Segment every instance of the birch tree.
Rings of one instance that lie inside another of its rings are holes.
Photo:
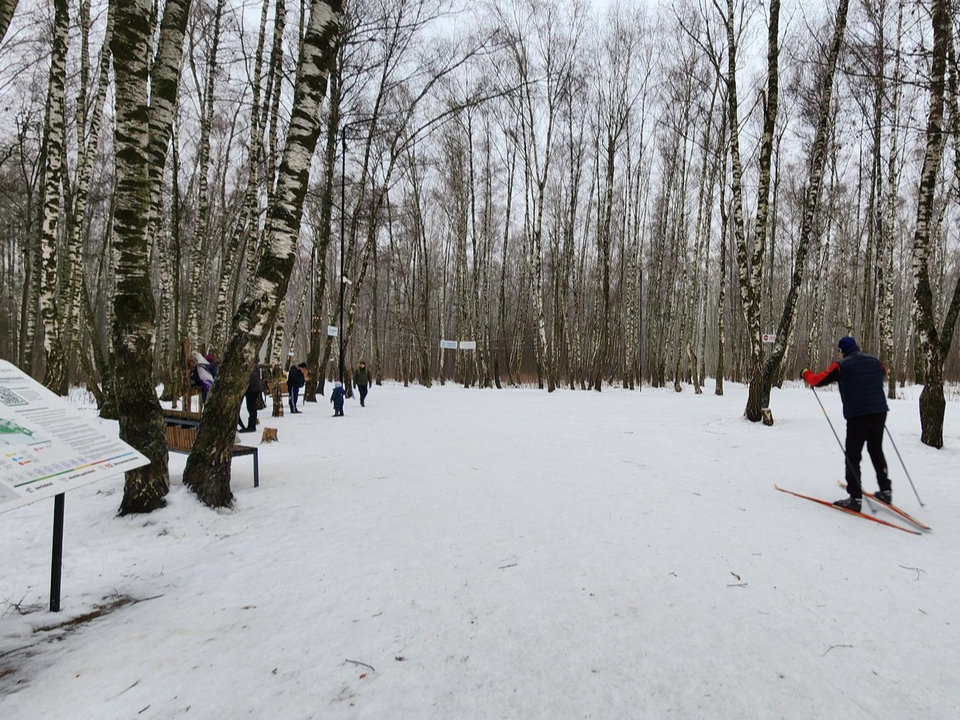
[[[950,0],[934,0],[932,10],[933,36],[932,59],[930,78],[930,99],[926,129],[926,144],[919,183],[916,222],[913,242],[914,306],[915,321],[923,360],[924,386],[919,402],[921,425],[921,443],[937,448],[943,447],[943,425],[946,403],[943,388],[943,359],[951,341],[957,313],[948,311],[946,320],[951,321],[951,326],[937,329],[930,275],[930,247],[933,234],[932,217],[937,181],[945,143],[944,128],[945,80],[948,55],[953,47]],[[960,295],[960,281],[955,296]]]
[[[779,0],[771,0],[768,21],[767,86],[763,102],[763,120],[759,164],[759,179],[752,256],[749,261],[744,213],[743,186],[743,167],[740,150],[739,117],[739,106],[736,75],[737,49],[734,32],[734,0],[727,0],[726,25],[728,48],[727,97],[728,103],[732,182],[733,222],[741,301],[746,322],[750,348],[750,389],[745,414],[752,423],[761,420],[761,408],[765,407],[762,390],[763,385],[764,357],[760,324],[760,294],[769,203],[772,151],[779,101]]]
[[[198,175],[197,208],[194,234],[192,242],[189,270],[190,297],[188,315],[187,335],[198,348],[201,340],[201,318],[206,264],[205,259],[209,251],[208,238],[211,224],[208,215],[209,204],[210,138],[213,119],[221,20],[226,0],[217,0],[209,42],[205,82],[201,101],[200,134],[198,150],[197,171]]]
[[[899,0],[894,67],[892,82],[891,123],[885,199],[885,221],[882,227],[882,234],[878,262],[878,286],[880,310],[878,318],[881,350],[880,357],[888,369],[888,399],[896,399],[896,364],[894,340],[894,256],[898,177],[898,148],[902,75],[902,47],[904,0]]]
[[[62,309],[57,305],[59,236],[65,145],[64,96],[65,92],[68,25],[69,21],[67,0],[55,0],[54,31],[44,127],[45,145],[45,159],[43,189],[43,208],[41,224],[41,252],[42,282],[40,292],[41,314],[46,365],[44,379],[44,386],[61,395],[67,393],[67,367],[62,335],[63,329]]]
[[[0,0],[0,41],[2,41],[9,26],[11,20],[16,10],[19,0]]]
[[[849,0],[839,0],[833,36],[820,83],[820,94],[817,125],[809,162],[809,173],[804,191],[801,227],[795,253],[793,275],[777,329],[776,339],[766,362],[758,393],[761,407],[768,406],[771,387],[778,373],[791,337],[796,308],[806,266],[806,256],[814,229],[814,222],[820,202],[829,136],[835,71],[845,31]],[[757,380],[751,380],[751,394],[753,394],[753,384]]]
[[[310,0],[310,14],[298,62],[291,117],[276,183],[276,192],[268,210],[268,226],[254,279],[233,319],[233,326],[224,351],[218,377],[205,408],[205,421],[200,429],[184,473],[184,482],[210,507],[225,507],[233,503],[230,487],[231,448],[234,441],[237,409],[246,388],[248,376],[285,295],[295,258],[310,166],[321,127],[320,109],[327,87],[327,76],[335,58],[338,36],[342,23],[343,7],[340,1]]]
[[[114,261],[116,276],[112,340],[115,392],[120,422],[120,436],[151,460],[148,466],[127,472],[120,514],[151,511],[164,506],[169,486],[166,437],[156,394],[152,351],[155,332],[155,305],[151,283],[149,232],[154,198],[160,194],[153,180],[162,176],[177,90],[184,29],[191,0],[167,0],[161,22],[158,49],[152,68],[150,62],[151,0],[116,0],[112,55],[125,60],[115,64],[116,104],[116,202],[114,216]]]

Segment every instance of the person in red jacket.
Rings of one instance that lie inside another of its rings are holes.
[[[888,408],[884,391],[884,379],[888,371],[878,358],[862,352],[854,338],[847,335],[838,342],[838,350],[842,357],[818,374],[804,368],[802,379],[813,388],[837,382],[839,386],[847,428],[845,447],[846,468],[845,473],[849,497],[833,502],[836,506],[857,512],[861,511],[862,493],[860,466],[864,442],[876,473],[880,490],[872,496],[885,503],[892,503],[892,489],[882,448],[883,435]]]

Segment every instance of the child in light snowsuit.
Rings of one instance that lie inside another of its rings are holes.
[[[334,416],[344,416],[343,408],[345,393],[342,383],[336,381],[334,389],[331,395],[331,401],[334,406],[335,413]]]

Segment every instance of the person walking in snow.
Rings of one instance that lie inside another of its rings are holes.
[[[248,385],[245,394],[245,402],[248,414],[248,420],[245,427],[242,422],[239,423],[241,427],[240,432],[256,432],[257,426],[258,402],[262,396],[263,388],[261,369],[255,364],[248,379]]]
[[[846,468],[845,473],[849,497],[834,502],[834,506],[861,512],[862,492],[860,466],[864,442],[877,475],[879,490],[872,496],[885,503],[892,503],[892,489],[882,448],[883,436],[888,409],[884,389],[884,379],[888,371],[878,358],[862,352],[853,336],[844,336],[838,343],[840,358],[821,373],[815,373],[805,368],[801,378],[812,387],[820,387],[837,381],[839,386],[847,428],[845,447]]]
[[[335,411],[334,416],[343,416],[344,414],[343,410],[345,393],[342,383],[338,381],[335,385],[334,389],[331,394],[331,402],[334,406]]]
[[[364,361],[360,361],[359,366],[355,372],[354,377],[354,384],[358,389],[360,396],[360,403],[361,407],[365,407],[365,399],[371,384],[371,377]]]
[[[299,414],[300,412],[297,408],[300,390],[305,384],[306,363],[301,363],[298,365],[290,368],[287,379],[287,385],[289,396],[289,406],[292,414]]]

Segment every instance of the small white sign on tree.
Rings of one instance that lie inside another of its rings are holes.
[[[327,335],[331,337],[338,337],[338,327],[336,326],[328,325],[327,330]]]
[[[445,340],[441,340],[440,345],[441,349],[457,349],[457,341]]]
[[[766,344],[771,344],[776,342],[776,337],[774,334],[770,334],[764,333],[762,336],[762,342]]]
[[[459,348],[462,350],[476,350],[476,341],[459,341]]]

